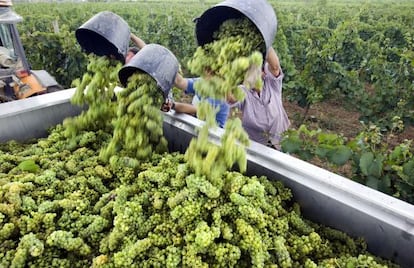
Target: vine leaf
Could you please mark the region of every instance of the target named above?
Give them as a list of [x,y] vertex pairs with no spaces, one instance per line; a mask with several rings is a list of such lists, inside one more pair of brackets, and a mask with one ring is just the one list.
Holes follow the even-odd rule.
[[18,167],[20,170],[32,173],[36,173],[40,168],[33,160],[24,160],[26,161],[22,161],[18,166]]
[[380,185],[380,180],[379,182],[378,178],[371,176],[369,176],[366,182],[366,186],[367,186],[376,190],[378,190]]
[[332,150],[328,153],[328,159],[333,163],[339,166],[343,165],[348,161],[352,154],[352,151],[347,147],[342,145]]
[[332,150],[332,146],[324,145],[323,144],[321,145],[315,149],[315,153],[318,157],[322,158],[326,158],[330,151],[334,151]]
[[414,160],[411,160],[403,165],[403,173],[407,176],[404,176],[408,179],[406,179],[408,184],[414,185]]
[[374,153],[368,152],[362,155],[360,159],[360,166],[362,173],[366,176],[374,176],[378,178],[381,176],[383,163],[382,165],[383,156],[379,156],[378,155],[376,159],[373,154]]
[[289,153],[296,153],[300,151],[302,145],[302,141],[297,137],[293,136],[291,136],[282,140],[281,144],[284,152]]

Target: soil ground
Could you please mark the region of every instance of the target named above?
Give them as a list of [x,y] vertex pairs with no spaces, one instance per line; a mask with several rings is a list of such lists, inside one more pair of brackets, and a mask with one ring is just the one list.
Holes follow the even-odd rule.
[[[312,106],[309,110],[306,117],[305,123],[309,128],[316,129],[320,128],[323,132],[330,132],[338,134],[341,134],[349,139],[355,138],[363,129],[362,125],[359,120],[360,114],[355,111],[351,111],[343,107],[338,103],[333,101],[316,104]],[[283,104],[291,122],[291,127],[298,128],[303,121],[303,117],[306,110],[295,104],[285,100]],[[339,167],[334,167],[318,159],[313,159],[309,162],[315,165],[346,177],[352,177],[352,168],[350,165],[346,165]],[[388,148],[392,148],[397,145],[402,143],[405,139],[414,140],[414,126],[408,126],[403,132],[394,135],[388,139]]]
[[[319,103],[311,106],[306,117],[305,124],[310,127],[322,129],[324,131],[330,131],[334,133],[340,134],[350,139],[354,138],[363,128],[359,120],[360,114],[355,111],[351,111],[341,106],[341,104],[334,101]],[[291,127],[297,128],[302,121],[306,110],[295,104],[285,100],[283,104],[291,122]],[[406,139],[414,140],[414,126],[407,126],[405,130],[401,133],[395,134],[394,137],[389,140],[390,148],[401,143]]]

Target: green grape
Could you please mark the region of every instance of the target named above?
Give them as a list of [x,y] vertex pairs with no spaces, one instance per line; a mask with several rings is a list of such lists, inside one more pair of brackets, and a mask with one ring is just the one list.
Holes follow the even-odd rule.
[[88,109],[77,116],[72,118],[68,118],[64,120],[63,125],[65,128],[65,135],[73,139],[83,130],[91,130],[96,131],[101,129],[110,130],[112,127],[110,123],[113,117],[114,119],[116,108],[116,103],[111,101],[115,97],[114,89],[118,82],[114,78],[113,73],[117,74],[122,65],[118,62],[105,57],[99,57],[91,54],[89,57],[89,63],[87,67],[87,73],[82,77],[82,81],[75,82],[76,90],[71,100],[73,104],[81,106],[88,105]]
[[55,231],[49,235],[46,241],[46,242],[49,246],[53,246],[59,248],[64,249],[68,251],[73,251],[78,253],[79,254],[83,255],[87,255],[91,253],[91,249],[81,238],[77,237],[73,237],[73,235],[71,232],[63,231]]
[[155,80],[147,74],[143,73],[136,73],[129,78],[127,87],[124,92],[118,95],[119,106],[114,124],[114,134],[106,149],[103,149],[100,156],[104,161],[108,161],[112,156],[118,153],[140,160],[144,160],[150,157],[154,151],[159,152],[165,152],[167,147],[165,139],[163,139],[163,133],[162,126],[163,118],[158,110],[162,103],[162,98]]

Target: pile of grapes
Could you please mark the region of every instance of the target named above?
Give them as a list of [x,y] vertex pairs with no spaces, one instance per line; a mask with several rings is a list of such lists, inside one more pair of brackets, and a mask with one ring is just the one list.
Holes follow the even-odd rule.
[[0,145],[0,267],[132,267],[136,265],[144,267],[384,267],[392,266],[369,254],[363,241],[352,239],[343,233],[308,221],[300,216],[299,206],[293,202],[291,191],[279,182],[268,180],[264,177],[248,177],[238,172],[227,171],[220,176],[220,187],[212,185],[206,176],[196,175],[185,160],[184,155],[176,153],[154,154],[144,161],[130,163],[132,158],[125,156],[117,156],[117,161],[103,162],[99,156],[99,149],[104,148],[112,138],[111,134],[103,131],[81,131],[78,145],[69,147],[64,127],[59,124],[47,138],[28,144],[11,142]]
[[199,135],[196,149],[202,149],[202,159],[188,150],[186,154],[161,152],[167,147],[162,132],[162,116],[159,110],[162,99],[153,80],[147,74],[137,74],[132,76],[126,89],[115,94],[116,74],[120,66],[106,58],[92,58],[87,72],[78,85],[78,90],[73,98],[74,103],[90,107],[80,115],[66,120],[52,129],[48,137],[25,143],[8,142],[0,146],[0,267],[218,267],[397,267],[368,253],[364,241],[351,238],[339,231],[313,223],[301,217],[300,208],[293,200],[291,191],[277,181],[270,181],[263,177],[248,177],[239,172],[228,170],[236,159],[241,170],[245,170],[245,157],[233,142],[248,143],[247,139],[240,131],[241,124],[229,122],[221,145],[208,146],[208,135]]

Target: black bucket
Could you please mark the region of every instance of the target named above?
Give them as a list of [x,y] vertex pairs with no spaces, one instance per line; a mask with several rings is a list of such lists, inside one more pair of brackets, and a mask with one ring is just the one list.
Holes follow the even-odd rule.
[[226,0],[205,11],[200,17],[196,19],[196,25],[195,29],[197,42],[199,46],[203,46],[205,44],[213,42],[213,33],[217,31],[223,22],[229,19],[234,19],[246,17],[255,25],[263,37],[266,47],[266,51],[262,51],[263,54],[266,54],[268,48],[272,46],[277,30],[277,19],[273,7],[265,0]]
[[99,56],[108,56],[113,55],[117,59],[124,63],[129,45],[130,37],[130,30],[128,25],[120,16],[108,11],[104,11],[95,15],[86,22],[75,31],[75,34],[78,42],[82,48],[87,53],[93,53]]
[[118,73],[119,79],[123,86],[127,86],[128,79],[134,72],[144,72],[148,74],[157,81],[158,87],[162,90],[164,98],[166,98],[174,84],[174,81],[179,68],[179,64],[177,59],[171,51],[161,45],[155,44],[149,44],[145,46],[135,55],[131,59]]

